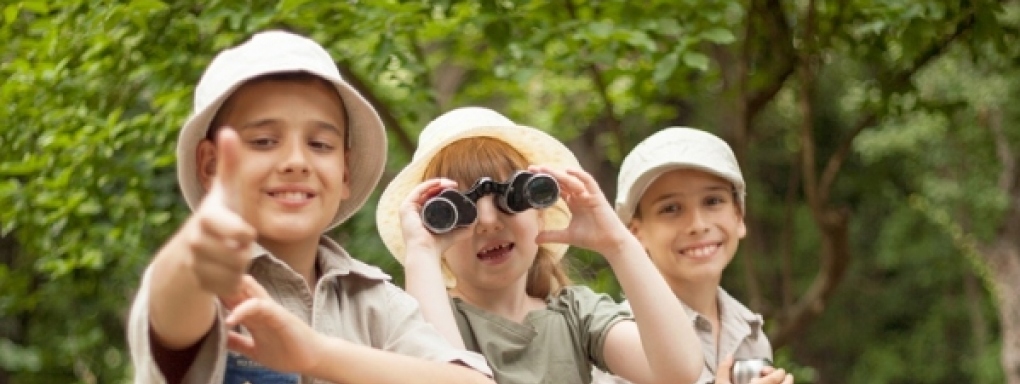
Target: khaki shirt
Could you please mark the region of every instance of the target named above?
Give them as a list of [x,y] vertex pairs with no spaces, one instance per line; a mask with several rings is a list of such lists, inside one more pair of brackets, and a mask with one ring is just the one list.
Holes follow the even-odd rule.
[[[452,347],[421,315],[417,301],[405,292],[389,282],[389,276],[377,268],[353,259],[337,243],[326,237],[320,239],[318,263],[322,276],[317,283],[314,293],[309,291],[303,278],[284,263],[258,246],[248,271],[268,292],[279,303],[323,334],[379,349],[438,362],[459,362],[491,377],[491,371],[483,357],[475,353]],[[325,381],[288,374],[278,374],[226,348],[225,310],[217,301],[218,315],[216,323],[204,341],[183,382],[191,384],[219,384],[225,382],[225,376],[237,378],[248,374],[279,375],[281,383],[319,384]],[[151,267],[146,270],[132,308],[129,320],[128,338],[134,367],[135,383],[160,384],[167,382],[152,357],[148,313]]]
[[605,294],[598,294],[584,286],[568,286],[546,300],[546,308],[529,312],[521,324],[488,312],[456,298],[453,299],[454,313],[462,337],[467,348],[481,353],[487,358],[494,373],[495,381],[501,384],[582,384],[591,383],[592,366],[605,369],[604,353],[604,343],[609,330],[620,321],[633,321],[630,311]]
[[[720,320],[722,327],[720,334],[720,344],[716,346],[710,321],[682,302],[684,309],[692,321],[702,347],[705,364],[697,383],[701,384],[715,382],[715,372],[721,360],[731,354],[735,359],[758,358],[766,358],[773,361],[772,347],[763,331],[763,320],[761,315],[752,312],[720,287],[718,291],[718,301],[720,312]],[[627,380],[602,372],[593,372],[594,379],[591,383],[598,384],[627,384]]]

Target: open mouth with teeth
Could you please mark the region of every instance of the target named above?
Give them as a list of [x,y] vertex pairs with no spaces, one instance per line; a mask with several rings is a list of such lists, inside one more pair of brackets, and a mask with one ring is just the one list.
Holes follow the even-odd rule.
[[721,243],[714,243],[710,244],[696,247],[685,248],[680,251],[680,255],[682,256],[694,258],[701,258],[710,256],[714,254],[718,251],[721,246]]
[[269,192],[268,195],[275,199],[276,199],[288,202],[299,202],[311,199],[316,195],[310,193],[302,192],[288,191],[286,192]]
[[492,261],[494,262],[503,260],[514,248],[514,243],[504,243],[488,247],[479,251],[476,255],[481,261]]

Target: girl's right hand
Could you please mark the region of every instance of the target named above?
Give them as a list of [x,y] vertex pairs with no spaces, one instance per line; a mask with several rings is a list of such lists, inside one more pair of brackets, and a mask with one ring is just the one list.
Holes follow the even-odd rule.
[[406,254],[406,259],[428,254],[434,255],[436,260],[456,242],[470,236],[470,230],[456,229],[444,234],[434,234],[425,227],[421,217],[421,210],[427,200],[437,195],[447,188],[457,188],[457,183],[453,180],[442,178],[426,180],[411,190],[400,206],[399,212]]

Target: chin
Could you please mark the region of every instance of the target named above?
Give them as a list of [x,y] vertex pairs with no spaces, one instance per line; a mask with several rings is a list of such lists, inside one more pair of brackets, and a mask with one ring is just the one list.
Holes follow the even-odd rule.
[[316,238],[324,233],[325,225],[316,225],[310,220],[298,221],[300,220],[276,220],[274,221],[263,221],[264,225],[258,228],[260,235],[274,240],[287,242],[292,241],[298,241],[310,238]]

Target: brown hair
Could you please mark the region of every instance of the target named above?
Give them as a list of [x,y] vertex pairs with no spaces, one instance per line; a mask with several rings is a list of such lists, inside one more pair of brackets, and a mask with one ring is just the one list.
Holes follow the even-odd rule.
[[[740,195],[733,183],[720,176],[710,172],[698,171],[708,174],[726,182],[729,183],[732,188],[731,194],[732,202],[735,206],[739,214],[743,217],[744,213],[740,201]],[[642,219],[642,215],[640,201],[643,199],[644,195],[640,195],[637,202],[635,204],[634,212],[632,216],[632,220],[638,220]],[[656,179],[653,179],[645,188],[650,187],[652,182]]]
[[[489,177],[499,180],[504,180],[516,170],[526,169],[530,163],[517,150],[502,141],[488,137],[474,137],[459,140],[447,145],[436,154],[424,170],[423,179],[442,177],[454,180],[463,188],[470,187],[479,177]],[[556,254],[545,247],[540,246],[536,258],[528,272],[526,292],[530,297],[543,298],[556,293],[562,288],[571,283],[561,262],[557,262]],[[554,206],[547,209],[560,209]]]
[[[279,72],[258,76],[244,82],[244,85],[269,81],[305,83],[303,84],[317,83],[329,89],[336,89],[335,85],[326,79],[310,73],[301,71],[294,71],[292,72]],[[215,141],[216,134],[223,125],[223,120],[233,107],[234,94],[231,94],[223,103],[217,111],[208,128],[206,134],[206,140]],[[345,120],[343,129],[345,145],[345,149],[351,149],[350,131],[350,117],[343,98],[337,93]]]

